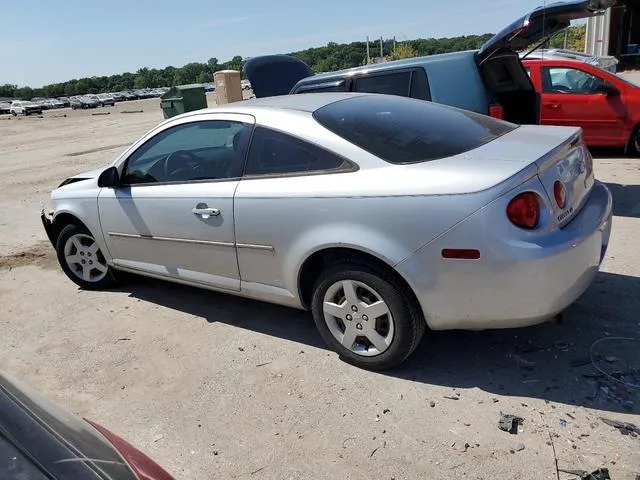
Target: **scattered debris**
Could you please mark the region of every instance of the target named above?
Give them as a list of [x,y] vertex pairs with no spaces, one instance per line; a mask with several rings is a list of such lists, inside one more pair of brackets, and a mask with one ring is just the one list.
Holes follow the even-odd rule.
[[568,413],[566,413],[566,416],[573,420],[575,420],[575,418],[572,414]]
[[494,403],[498,403],[499,401],[499,399],[497,398],[492,398],[492,402]]
[[430,401],[430,407],[433,408],[436,406],[436,402],[434,401]]
[[384,409],[383,411],[383,415],[384,414],[390,413],[390,409]]
[[99,112],[95,113],[90,114],[93,116],[95,116],[110,115],[110,112]]
[[241,352],[245,351],[244,350],[244,347],[240,346],[239,348],[238,346],[238,350]]
[[122,338],[118,338],[117,341],[130,341],[131,339],[132,338],[124,337],[120,337]]
[[347,437],[347,438],[343,440],[342,445],[343,448],[346,448],[346,443],[351,440],[356,440],[356,437]]
[[566,473],[579,476],[580,480],[611,480],[611,478],[608,469],[604,468],[602,468],[590,473],[585,471],[577,470],[570,470],[558,469],[558,472]]
[[258,469],[251,472],[250,474],[251,476],[263,470],[266,467],[262,467]]
[[564,419],[560,419],[560,421],[559,422],[562,427],[566,427],[567,425],[567,421]]
[[[466,442],[456,447],[455,447],[458,452],[462,453],[466,453],[469,448],[470,448],[470,444]],[[455,442],[454,443],[455,445]]]
[[141,110],[125,110],[119,113],[125,114],[134,113],[143,113],[143,112],[142,108]]
[[456,395],[447,395],[443,396],[443,398],[453,400],[459,400],[459,394],[454,394]]
[[525,447],[524,443],[518,443],[510,448],[510,453],[514,454],[513,453],[521,451],[525,449]]
[[618,361],[619,359],[617,357],[613,356],[607,356],[603,359],[607,362],[610,363],[614,363]]
[[272,363],[272,361],[268,361],[270,362],[266,362],[261,364],[256,365],[256,368],[262,367],[268,365]]
[[628,435],[636,437],[640,434],[640,428],[634,424],[625,422],[621,422],[616,420],[613,420],[602,417],[599,419],[604,423],[619,430],[622,435]]
[[369,456],[369,458],[373,458],[372,457],[376,452],[379,448],[380,447],[376,447],[371,453]]
[[154,437],[153,442],[155,443],[163,439],[164,437],[164,435],[163,434],[159,434]]
[[517,361],[516,362],[520,368],[527,370],[532,370],[536,365],[536,363],[532,361],[527,360],[519,355],[512,355],[513,359]]
[[522,425],[525,420],[521,417],[510,414],[506,414],[500,411],[500,418],[498,424],[498,428],[503,431],[507,432],[511,434],[518,434],[518,425]]

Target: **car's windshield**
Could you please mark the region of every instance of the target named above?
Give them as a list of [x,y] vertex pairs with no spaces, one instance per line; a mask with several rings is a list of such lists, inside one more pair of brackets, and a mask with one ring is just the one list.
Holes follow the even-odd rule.
[[463,153],[476,148],[497,138],[515,129],[516,125],[468,111],[446,107],[424,101],[389,95],[366,95],[335,102],[318,109],[313,115],[318,122],[328,129],[365,150],[391,163],[402,164],[433,160]]

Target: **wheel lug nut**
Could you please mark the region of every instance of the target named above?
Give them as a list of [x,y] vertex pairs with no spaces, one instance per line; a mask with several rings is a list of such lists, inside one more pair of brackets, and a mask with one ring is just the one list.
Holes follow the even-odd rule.
[[357,306],[353,305],[351,308],[353,312],[357,312],[358,310]]
[[352,320],[352,316],[349,314],[346,315],[346,320],[350,321]]
[[367,315],[363,315],[362,318],[364,321],[368,321],[368,317]]
[[356,323],[356,328],[357,330],[361,330],[363,329],[362,325],[358,323],[357,325]]

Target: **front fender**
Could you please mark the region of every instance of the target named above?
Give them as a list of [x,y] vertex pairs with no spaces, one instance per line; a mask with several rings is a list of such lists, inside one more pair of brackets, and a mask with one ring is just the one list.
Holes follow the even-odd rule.
[[[63,199],[55,201],[51,220],[54,231],[58,232],[65,226],[61,223],[66,223],[68,216],[73,217],[81,222],[90,232],[99,246],[104,255],[107,262],[111,262],[112,258],[103,234],[99,218],[97,198],[75,198],[73,199]],[[52,242],[55,248],[55,239]]]

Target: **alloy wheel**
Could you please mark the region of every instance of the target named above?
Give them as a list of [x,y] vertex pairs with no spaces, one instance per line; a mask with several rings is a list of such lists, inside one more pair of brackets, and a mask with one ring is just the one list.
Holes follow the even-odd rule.
[[71,271],[79,278],[87,282],[98,282],[105,278],[108,272],[108,265],[94,238],[86,234],[79,233],[69,237],[64,247],[64,258]]
[[394,322],[390,309],[380,294],[369,286],[361,282],[353,280],[342,280],[331,285],[324,294],[323,307],[324,318],[329,331],[342,346],[356,354],[369,357],[381,354],[389,348],[394,338]]

